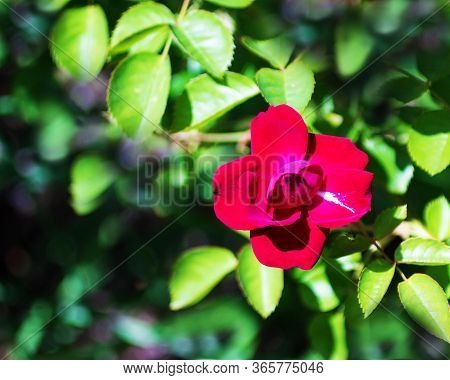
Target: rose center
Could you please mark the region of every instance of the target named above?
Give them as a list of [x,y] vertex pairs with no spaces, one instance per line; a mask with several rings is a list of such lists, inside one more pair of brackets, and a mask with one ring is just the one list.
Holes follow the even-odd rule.
[[287,172],[281,173],[274,183],[268,194],[268,201],[270,206],[280,209],[288,209],[311,204],[313,198],[319,189],[322,183],[322,171],[320,167],[316,165],[311,165],[302,168],[296,172]]

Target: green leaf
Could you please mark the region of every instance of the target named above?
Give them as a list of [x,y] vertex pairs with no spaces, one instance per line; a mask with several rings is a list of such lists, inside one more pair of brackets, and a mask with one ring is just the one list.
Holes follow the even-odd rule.
[[239,261],[237,271],[239,284],[248,302],[263,318],[267,318],[276,308],[280,300],[284,285],[283,270],[276,268],[272,268],[264,266],[258,261],[253,252],[250,245],[246,245],[242,249],[239,255]]
[[424,219],[426,227],[431,234],[437,239],[442,241],[450,238],[450,206],[448,201],[445,196],[441,196],[431,201],[425,206],[424,213]]
[[[199,357],[211,359],[250,359],[254,357],[260,324],[258,320],[245,303],[233,297],[217,297],[212,300],[204,301],[200,307],[177,313],[173,317],[159,319],[154,328],[160,338],[157,343],[169,348],[176,357],[195,359]],[[184,341],[188,344],[179,344]]]
[[253,81],[245,76],[236,73],[228,72],[224,76],[223,81],[217,81],[206,74],[200,75],[190,81],[186,86],[186,91],[178,101],[176,107],[176,112],[174,124],[176,129],[183,127],[186,129],[200,129],[206,126],[212,121],[222,116],[230,110],[258,93],[259,89]]
[[133,317],[123,315],[115,320],[114,330],[118,337],[120,339],[130,345],[140,347],[147,347],[154,344],[158,342],[158,336],[153,330],[151,325],[146,321]]
[[38,350],[44,336],[45,331],[43,328],[52,316],[52,311],[50,305],[44,301],[39,300],[34,303],[31,308],[26,314],[25,318],[18,329],[15,338],[13,353],[13,357],[20,360],[32,358]]
[[166,42],[170,34],[170,28],[166,25],[161,26],[157,26],[153,28],[147,32],[140,33],[128,39],[121,43],[115,48],[111,52],[112,55],[128,52],[129,55],[134,54],[141,52],[147,52],[158,53],[162,49]]
[[294,44],[284,34],[270,39],[262,40],[258,40],[248,37],[243,37],[241,41],[245,47],[258,56],[270,63],[273,67],[281,69],[285,68],[294,50]]
[[374,224],[374,235],[377,240],[381,239],[391,233],[400,223],[406,219],[407,215],[407,208],[406,204],[401,206],[393,207],[382,211],[377,217]]
[[325,359],[336,360],[344,360],[348,358],[348,351],[346,337],[345,317],[343,311],[330,314],[321,314],[313,318],[313,319],[308,329],[308,334],[313,348],[322,355]]
[[158,128],[166,107],[170,87],[171,69],[169,58],[151,53],[141,53],[131,56],[122,61],[113,73],[108,94],[108,104],[110,112],[117,122],[127,135],[132,136],[140,135],[148,137],[148,135]]
[[[435,175],[445,170],[450,163],[450,133],[442,133],[429,136],[421,134],[411,129],[409,136],[408,145],[408,151],[411,157],[417,165],[431,175]],[[429,153],[433,151],[433,155]]]
[[72,201],[72,206],[77,213],[81,215],[87,214],[94,210],[97,206],[99,196],[111,185],[115,178],[115,171],[109,163],[99,156],[93,155],[85,155],[78,158],[73,165],[71,171],[71,179],[70,190]]
[[335,47],[336,63],[339,74],[345,77],[351,76],[360,70],[368,58],[374,46],[374,39],[365,29],[361,24],[346,21],[346,22],[339,24],[336,31],[336,43]]
[[395,78],[386,83],[383,87],[383,90],[387,96],[392,97],[402,102],[407,103],[419,97],[423,93],[427,90],[427,86],[425,82],[408,77],[398,77],[400,78]]
[[64,12],[55,24],[50,41],[51,52],[57,66],[77,79],[85,81],[93,80],[98,75],[104,64],[107,55],[108,43],[108,26],[106,17],[102,8],[96,4],[83,7],[69,9]]
[[172,27],[174,33],[177,40],[183,48],[186,53],[199,63],[204,69],[217,78],[222,78],[225,71],[230,65],[233,58],[234,44],[232,35],[228,28],[224,25],[218,16],[213,13],[202,10],[197,10],[188,13],[180,24]]
[[159,51],[169,35],[170,31],[169,25],[175,22],[175,18],[172,12],[164,5],[156,3],[152,1],[148,1],[131,7],[124,13],[118,21],[111,38],[110,49],[112,54],[124,52],[129,50],[133,53],[144,51],[155,52]]
[[401,263],[420,265],[445,265],[450,264],[450,247],[443,243],[432,239],[416,238],[411,238],[401,243],[399,247],[396,249],[395,256],[397,261]]
[[280,71],[274,69],[264,68],[259,70],[256,75],[256,80],[258,85],[261,90],[262,94],[269,104],[274,105],[287,104],[295,108],[297,111],[302,112],[308,104],[313,94],[315,83],[314,75],[310,68],[302,62],[297,60],[292,63],[285,69]]
[[170,307],[173,311],[193,305],[202,299],[228,274],[236,268],[237,261],[232,252],[224,248],[209,246],[202,246],[187,251],[179,258],[175,264],[174,270],[170,279],[169,287],[171,300]]
[[63,103],[55,102],[44,102],[40,107],[40,118],[41,126],[36,133],[38,133],[36,142],[38,151],[41,157],[46,160],[53,161],[59,160],[66,157],[71,147],[72,140],[78,130],[75,119],[72,113],[64,107]]
[[371,240],[365,236],[360,234],[356,234],[348,232],[342,232],[334,231],[327,240],[324,254],[325,253],[328,257],[333,258],[338,258],[350,255],[367,250],[371,244]]
[[4,37],[2,33],[0,31],[0,68],[3,65],[8,53],[8,47]]
[[319,263],[310,270],[304,271],[297,269],[293,270],[292,274],[301,285],[300,289],[300,295],[305,305],[309,308],[323,312],[329,311],[335,308],[339,305],[340,301],[333,287],[330,282],[330,280],[326,271],[326,267],[323,263]]
[[37,5],[39,9],[45,12],[55,12],[63,8],[70,0],[37,0]]
[[397,149],[390,145],[380,136],[372,136],[363,138],[363,145],[366,151],[379,163],[383,170],[386,177],[386,185],[389,192],[393,194],[405,194],[407,190],[414,173],[414,167],[409,162],[407,154],[406,157],[407,163],[401,164],[401,157]]
[[444,170],[450,163],[450,136],[449,127],[450,113],[446,111],[429,111],[419,116],[411,129],[407,146],[409,154],[416,164],[431,175],[434,175]]
[[425,135],[430,136],[438,134],[449,133],[449,128],[450,112],[445,110],[432,110],[434,111],[429,111],[419,114],[417,118],[415,118],[412,126],[414,130],[421,134]]
[[424,76],[433,81],[446,77],[450,74],[450,50],[446,47],[437,50],[423,51],[419,52],[417,56],[417,65],[419,70]]
[[207,1],[214,4],[225,7],[232,8],[243,8],[247,7],[252,4],[255,0],[205,0]]
[[431,277],[445,290],[447,298],[450,299],[450,265],[445,265],[447,266],[430,266],[426,267],[424,273],[430,276]]
[[432,95],[437,101],[437,102],[441,104],[448,109],[450,106],[450,76],[448,76],[438,81],[432,82],[430,89]]
[[395,272],[395,264],[388,261],[382,258],[376,258],[368,263],[368,264],[361,273],[361,274],[358,286],[358,298],[359,304],[363,312],[365,318],[367,318],[375,309],[382,300],[391,282]]
[[443,290],[435,280],[424,274],[415,273],[410,278],[398,284],[398,289],[401,302],[408,313],[414,320],[432,334],[450,343],[450,311],[446,296]]
[[78,302],[85,295],[98,284],[101,279],[101,274],[98,267],[91,263],[92,264],[82,264],[77,266],[67,273],[61,282],[58,286],[56,293],[58,301],[58,311],[63,311],[68,307]]

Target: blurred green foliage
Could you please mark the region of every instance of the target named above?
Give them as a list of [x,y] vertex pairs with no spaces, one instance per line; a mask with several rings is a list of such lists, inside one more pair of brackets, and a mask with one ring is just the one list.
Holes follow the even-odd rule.
[[[284,358],[420,359],[449,357],[447,299],[450,295],[448,255],[449,232],[450,92],[450,7],[446,0],[312,1],[272,0],[192,1],[199,8],[179,25],[173,22],[182,2],[171,0],[140,4],[141,9],[119,28],[118,19],[137,2],[101,0],[89,6],[82,0],[0,0],[0,357],[49,359]],[[311,272],[291,271],[281,278],[275,270],[265,283],[254,282],[262,269],[246,254],[236,269],[249,268],[235,280],[228,269],[204,281],[208,288],[199,290],[195,301],[207,298],[189,310],[170,312],[169,280],[182,252],[196,246],[220,246],[236,254],[249,240],[221,225],[208,204],[212,197],[211,176],[219,163],[207,160],[212,155],[228,161],[249,149],[240,139],[252,118],[268,105],[286,102],[302,111],[311,131],[349,137],[371,156],[369,170],[375,173],[372,211],[358,230],[332,232],[322,260]],[[365,266],[376,252],[371,240],[373,221],[386,208],[373,229],[388,256],[401,262],[408,281],[379,269],[377,265]],[[141,155],[175,158],[156,172],[157,191],[147,192],[137,179],[147,176]],[[200,196],[204,203],[193,208],[162,202],[167,193],[174,197],[190,189],[195,179],[202,178]],[[358,277],[371,296],[370,315],[365,320],[358,303]],[[160,12],[151,25],[136,21],[145,9]],[[181,130],[180,143],[189,150],[189,161],[185,151],[164,136]],[[434,321],[422,303],[433,302],[440,317]],[[168,54],[162,51],[172,32],[175,38]],[[221,43],[220,50],[206,40],[209,35]],[[240,287],[253,307],[267,319],[260,318],[242,296]],[[295,83],[294,92],[282,91],[287,83]],[[272,291],[269,297],[260,296],[264,286]],[[199,34],[195,27],[204,23],[209,27]],[[225,279],[208,295],[209,290],[225,275]],[[79,7],[90,17],[70,10]],[[113,92],[106,94],[111,75]],[[400,282],[401,305],[395,285]],[[383,289],[373,285],[382,279]],[[402,207],[407,204],[407,220]],[[410,319],[401,304],[417,322]]]

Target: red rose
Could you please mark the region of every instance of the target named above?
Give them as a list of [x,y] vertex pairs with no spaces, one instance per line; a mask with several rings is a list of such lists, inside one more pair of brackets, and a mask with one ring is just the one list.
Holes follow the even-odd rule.
[[358,220],[370,210],[372,173],[363,170],[367,165],[368,157],[347,138],[308,133],[305,123],[299,114],[288,105],[279,105],[259,114],[251,123],[251,155],[242,157],[219,167],[213,178],[214,192],[214,209],[218,218],[231,229],[250,230],[250,239],[253,250],[259,261],[267,266],[285,269],[296,267],[303,269],[311,269],[319,258],[329,229],[343,226]]

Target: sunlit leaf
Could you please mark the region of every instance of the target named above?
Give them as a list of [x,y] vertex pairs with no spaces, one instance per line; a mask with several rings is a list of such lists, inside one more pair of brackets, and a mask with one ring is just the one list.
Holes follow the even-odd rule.
[[187,54],[200,63],[203,68],[215,77],[222,78],[225,71],[229,66],[233,58],[234,45],[233,38],[229,30],[215,14],[204,10],[197,10],[188,13],[180,24],[172,27],[177,40]]
[[[390,145],[380,136],[371,136],[363,139],[363,145],[366,150],[381,166],[386,176],[386,185],[389,192],[395,194],[404,194],[407,190],[414,173],[414,167],[409,162],[401,163],[400,154],[394,147]],[[407,156],[405,153],[406,159],[405,161],[409,161]]]
[[323,263],[319,263],[310,270],[304,271],[297,269],[293,270],[292,274],[301,285],[299,291],[304,304],[309,308],[323,312],[332,310],[338,306],[340,302],[335,290],[334,290],[326,271],[326,267]]
[[99,156],[93,155],[85,155],[78,158],[72,167],[71,174],[71,178],[70,191],[72,199],[72,206],[78,214],[82,215],[87,214],[97,207],[99,196],[111,185],[115,178],[116,172],[109,163]]
[[141,53],[131,56],[122,61],[113,73],[108,94],[108,104],[110,112],[117,122],[127,135],[132,136],[140,135],[147,138],[154,130],[158,128],[162,117],[165,111],[170,86],[171,70],[170,61],[168,57],[164,57],[151,53]]
[[315,81],[313,73],[309,67],[301,61],[297,60],[292,63],[284,70],[280,70],[265,68],[259,70],[256,75],[256,80],[258,85],[261,90],[262,94],[269,104],[274,105],[287,104],[293,107],[299,112],[303,111],[308,104],[314,91]]
[[398,289],[401,301],[405,309],[414,320],[432,334],[450,343],[450,310],[445,293],[436,281],[427,275],[416,273],[409,278],[398,285]]
[[425,274],[429,275],[431,277],[443,288],[446,293],[447,298],[450,299],[450,265],[445,265],[447,266],[429,266],[425,268]]
[[450,264],[450,247],[443,243],[432,239],[416,238],[411,238],[401,243],[395,252],[395,256],[398,262],[417,265],[445,265]]
[[374,46],[374,39],[361,24],[352,22],[348,20],[337,25],[336,36],[335,54],[337,69],[339,74],[345,77],[353,75],[359,71],[367,60]]
[[336,360],[345,360],[348,356],[348,351],[346,337],[345,317],[343,312],[334,312],[336,313],[319,314],[318,316],[314,317],[308,329],[308,333],[313,348],[321,354],[325,359]]
[[364,315],[366,319],[376,308],[383,298],[391,282],[395,272],[395,264],[388,261],[382,258],[376,258],[368,263],[368,264],[361,273],[361,274],[358,286],[358,300]]
[[407,205],[402,205],[404,206],[399,206],[390,208],[382,211],[377,217],[374,224],[374,235],[376,239],[380,239],[384,237],[393,231],[402,221],[406,219],[407,215]]
[[171,298],[170,306],[172,310],[176,310],[193,305],[202,299],[228,274],[236,267],[237,261],[232,252],[224,248],[208,246],[202,246],[190,250],[182,254],[175,264],[174,270],[171,276],[169,286]]
[[102,8],[97,5],[90,5],[82,7],[66,10],[60,17],[56,23],[53,30],[50,41],[51,52],[58,67],[66,71],[76,78],[85,81],[93,80],[98,75],[104,64],[107,55],[108,43],[108,26],[106,17]]
[[170,32],[169,24],[171,24],[175,21],[175,17],[171,11],[164,5],[152,1],[148,1],[136,5],[129,8],[120,18],[112,34],[110,46],[111,52],[114,54],[130,50],[134,53],[141,51],[157,52],[162,47]]
[[449,127],[450,113],[446,111],[431,111],[423,114],[418,117],[411,130],[409,135],[408,146],[409,153],[416,164],[431,175],[434,175],[444,170],[450,163],[450,136]]
[[275,309],[279,303],[284,285],[283,270],[276,268],[267,267],[261,264],[256,258],[250,245],[246,245],[242,249],[239,255],[239,261],[237,270],[239,283],[244,294],[249,303],[262,317],[267,318]]
[[225,7],[232,8],[244,8],[252,4],[255,0],[205,0],[207,1],[214,4]]
[[219,81],[215,80],[207,74],[203,74],[191,80],[186,86],[186,91],[179,100],[176,106],[176,116],[174,124],[176,129],[201,129],[205,127],[212,121],[218,118],[248,99],[256,95],[259,91],[255,83],[247,77],[236,73],[228,72],[224,75],[223,81]]
[[284,68],[287,64],[294,50],[294,45],[287,36],[282,35],[266,40],[258,40],[248,37],[243,37],[242,40],[243,45],[252,52],[268,62],[273,66],[280,69]]
[[445,196],[440,196],[427,204],[424,210],[424,219],[426,227],[431,234],[439,240],[443,241],[450,238],[450,206],[448,201]]

